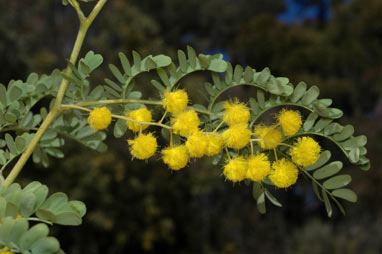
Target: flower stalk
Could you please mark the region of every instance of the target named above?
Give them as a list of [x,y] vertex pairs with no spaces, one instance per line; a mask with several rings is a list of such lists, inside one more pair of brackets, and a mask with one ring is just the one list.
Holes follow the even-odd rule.
[[[37,146],[39,142],[43,136],[60,112],[62,102],[69,83],[67,79],[62,79],[57,95],[55,102],[53,106],[45,119],[35,134],[33,138],[6,178],[2,184],[3,186],[7,187],[12,184],[19,174]],[[80,18],[80,26],[70,57],[69,62],[74,65],[76,63],[80,51],[84,41],[84,39],[90,26],[103,7],[107,0],[99,0],[88,17],[84,19]],[[71,76],[72,70],[68,65],[64,73],[68,76]],[[78,14],[79,6],[75,7],[75,8]],[[76,1],[72,0],[71,2],[75,5]]]

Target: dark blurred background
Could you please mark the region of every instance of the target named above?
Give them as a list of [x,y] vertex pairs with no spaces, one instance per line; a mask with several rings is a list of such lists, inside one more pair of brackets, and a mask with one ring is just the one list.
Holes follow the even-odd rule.
[[[82,53],[92,50],[103,55],[106,63],[119,64],[117,54],[120,50],[130,56],[131,50],[137,50],[143,55],[163,53],[175,57],[177,48],[185,50],[186,45],[191,45],[199,53],[211,54],[221,53],[234,64],[249,65],[259,70],[268,66],[274,75],[288,77],[295,84],[302,80],[311,85],[317,85],[321,91],[321,97],[333,97],[333,105],[344,110],[344,116],[339,122],[354,124],[357,134],[365,134],[368,138],[368,153],[372,166],[368,173],[348,165],[343,169],[353,176],[351,187],[360,197],[356,204],[344,203],[348,215],[343,216],[336,210],[332,218],[327,218],[324,206],[313,196],[310,183],[302,178],[294,188],[277,192],[285,207],[279,208],[267,204],[268,212],[265,216],[258,213],[249,187],[244,184],[234,185],[223,180],[220,167],[213,166],[208,159],[197,161],[179,172],[172,172],[156,158],[147,162],[131,161],[125,139],[109,139],[109,151],[100,155],[67,140],[65,160],[53,161],[51,167],[47,169],[29,163],[19,179],[22,184],[34,178],[50,186],[51,191],[64,191],[73,199],[80,199],[86,203],[89,211],[81,227],[54,227],[53,232],[60,240],[63,248],[68,254],[90,253],[190,253],[217,254],[272,253],[382,253],[382,39],[382,0],[182,0],[109,0],[90,30]],[[49,73],[55,68],[64,68],[76,34],[78,23],[74,10],[69,7],[64,8],[59,0],[0,1],[0,82],[6,84],[11,79],[25,79],[30,72]],[[112,77],[105,64],[94,75],[94,85],[101,83],[105,76]],[[201,83],[201,77],[197,75],[183,81],[187,87]],[[152,91],[144,79],[139,90]],[[91,10],[84,5],[85,12]]]

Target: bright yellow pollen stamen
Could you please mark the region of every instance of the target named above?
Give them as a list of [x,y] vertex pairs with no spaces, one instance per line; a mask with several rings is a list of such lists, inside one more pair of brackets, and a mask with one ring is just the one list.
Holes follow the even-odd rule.
[[156,138],[151,134],[153,133],[149,133],[147,134],[140,134],[133,140],[128,140],[129,146],[130,144],[130,150],[133,157],[142,160],[147,159],[151,157],[155,154],[157,147],[157,143]]
[[309,137],[301,137],[296,140],[298,141],[294,143],[294,145],[290,150],[290,154],[292,158],[293,162],[300,166],[306,167],[312,165],[317,162],[318,158],[319,158],[321,149],[319,145],[313,138]]
[[296,111],[283,109],[279,114],[277,118],[285,136],[290,136],[296,134],[300,129],[302,125],[302,120],[300,114]]
[[228,147],[233,148],[240,149],[246,146],[250,141],[251,135],[251,131],[248,129],[247,124],[238,124],[231,126],[226,130],[222,133],[222,138],[224,139],[225,143]]
[[254,181],[259,182],[263,180],[269,173],[271,169],[271,165],[269,160],[267,156],[265,154],[261,153],[259,154],[250,156],[247,161],[248,165],[247,178],[248,178]]
[[102,107],[100,108],[96,108],[91,111],[87,120],[88,124],[89,122],[90,127],[96,130],[102,130],[107,128],[110,124],[112,119],[110,110],[106,107]]
[[[152,115],[150,111],[146,108],[141,108],[130,112],[126,112],[126,117],[127,117],[134,120],[142,122],[151,122],[152,118]],[[130,121],[126,121],[126,124],[131,131],[137,132],[141,130],[141,129],[144,130],[150,126],[148,124],[144,124],[142,125],[138,123]]]
[[233,102],[225,102],[224,105],[225,110],[224,112],[223,121],[229,125],[231,126],[232,125],[244,123],[248,123],[250,117],[250,113],[248,108],[236,98]]
[[180,146],[170,147],[166,148],[162,150],[163,159],[164,163],[168,165],[172,170],[178,170],[185,167],[187,165],[189,158],[185,145],[178,145]]
[[206,153],[207,156],[212,156],[216,155],[220,153],[223,147],[224,143],[224,141],[222,137],[214,135],[208,135],[207,137],[208,145]]
[[282,160],[278,160],[272,163],[272,170],[269,176],[269,179],[274,183],[276,187],[282,188],[286,188],[296,183],[298,176],[298,170],[296,166],[292,162],[288,161],[284,158],[280,159]]
[[257,125],[255,128],[254,133],[258,138],[262,139],[262,141],[258,141],[260,145],[261,148],[266,149],[272,149],[277,147],[281,141],[282,137],[282,135],[280,131],[273,126]]
[[241,156],[236,158],[229,160],[228,164],[224,167],[223,173],[227,179],[233,182],[237,182],[241,181],[245,179],[247,174],[247,159],[246,161],[244,157]]
[[190,135],[185,143],[186,147],[190,156],[190,157],[199,158],[205,155],[207,151],[208,144],[208,140],[206,135],[203,132],[199,131],[195,131],[191,136]]
[[185,111],[178,114],[172,119],[172,123],[174,130],[175,133],[180,135],[183,136],[188,136],[192,134],[193,132],[198,130],[198,125],[199,127],[200,121],[198,115],[194,110],[187,110],[189,111]]
[[188,97],[187,93],[183,90],[179,90],[172,92],[166,91],[164,95],[165,98],[163,100],[163,106],[165,110],[174,114],[177,114],[185,110],[187,106],[188,102]]

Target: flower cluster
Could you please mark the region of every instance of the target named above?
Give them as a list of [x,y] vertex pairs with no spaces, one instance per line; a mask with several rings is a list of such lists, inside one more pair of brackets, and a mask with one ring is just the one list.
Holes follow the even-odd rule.
[[[207,130],[210,126],[204,125],[205,130],[200,128],[201,122],[197,111],[192,108],[187,108],[189,101],[187,93],[183,90],[166,91],[161,104],[165,112],[160,122],[152,122],[152,115],[149,109],[142,108],[125,113],[127,128],[136,133],[135,139],[128,140],[131,154],[134,158],[142,160],[152,157],[158,149],[157,141],[153,133],[142,133],[151,125],[161,126],[170,130],[170,144],[161,150],[162,161],[172,170],[179,170],[185,167],[191,158],[200,158],[204,156],[213,156],[221,153],[224,148],[227,156],[226,163],[223,168],[223,175],[232,182],[239,182],[245,179],[260,182],[268,178],[276,187],[286,188],[296,183],[298,176],[298,167],[306,167],[312,165],[318,160],[321,149],[319,145],[313,138],[305,136],[293,140],[300,130],[303,122],[299,112],[288,109],[283,109],[277,114],[275,123],[268,125],[261,123],[254,125],[254,121],[250,123],[251,114],[249,108],[237,99],[232,100],[224,103],[224,111],[220,122],[214,130]],[[93,129],[100,130],[107,128],[111,121],[112,115],[106,107],[93,109],[89,115],[88,122]],[[180,144],[173,144],[173,135],[179,135],[184,142]],[[289,152],[285,154],[279,150],[279,146],[289,146]],[[167,115],[169,125],[161,124]],[[257,152],[253,152],[254,143],[258,144]]]
[[208,156],[212,156],[220,153],[223,147],[223,141],[221,137],[212,133],[206,133],[199,129],[200,121],[198,114],[194,109],[187,109],[188,100],[188,96],[186,92],[182,90],[178,90],[173,92],[166,92],[164,95],[163,106],[166,111],[173,114],[170,121],[173,133],[181,136],[187,138],[184,144],[175,146],[174,147],[170,140],[170,146],[162,150],[162,156],[164,163],[168,165],[171,170],[178,170],[186,166],[190,158],[200,158],[206,155]]
[[263,153],[261,153],[256,155],[252,154],[247,158],[240,156],[234,159],[230,159],[224,167],[223,173],[227,178],[233,182],[238,182],[243,180],[247,178],[257,182],[259,182],[265,179],[271,170],[271,166],[268,157]]
[[[251,130],[246,131],[247,123],[243,122],[243,119],[248,120],[244,111],[246,107],[235,100],[236,106],[231,104],[227,104],[223,119],[230,127],[221,134],[226,142],[226,146],[230,148],[241,148],[246,146],[248,142],[257,141],[263,152],[255,155],[253,151],[248,155],[237,154],[232,160],[228,154],[229,159],[227,163],[224,167],[223,173],[227,179],[233,182],[238,182],[247,179],[258,182],[263,181],[267,176],[277,188],[286,188],[296,183],[298,176],[298,170],[297,166],[305,167],[314,164],[319,158],[321,148],[317,142],[310,137],[306,137],[298,138],[296,142],[292,145],[281,142],[287,140],[298,133],[302,125],[302,119],[300,115],[297,111],[282,109],[276,117],[277,122],[272,125],[259,124],[254,126],[252,134]],[[278,146],[290,146],[289,152],[290,158],[288,158],[277,150]],[[274,152],[274,162],[269,159]],[[229,115],[233,112],[232,108],[235,108],[235,114]],[[278,160],[278,154],[284,157]],[[251,139],[252,135],[257,138]]]

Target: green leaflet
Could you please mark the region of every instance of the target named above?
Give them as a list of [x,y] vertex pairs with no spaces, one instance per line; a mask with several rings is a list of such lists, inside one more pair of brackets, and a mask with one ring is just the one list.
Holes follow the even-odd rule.
[[319,180],[329,177],[336,174],[342,169],[343,163],[340,161],[334,161],[336,162],[332,162],[321,168],[317,170],[313,173],[313,177]]
[[41,253],[52,254],[57,253],[60,249],[60,245],[57,239],[53,237],[48,236],[49,232],[49,228],[44,224],[40,223],[33,226],[29,228],[29,224],[27,220],[23,218],[17,219],[8,216],[0,226],[0,241],[1,239],[0,247],[6,246],[10,246],[12,250],[17,253],[29,253],[36,254]]
[[332,195],[335,195],[333,196],[338,197],[346,200],[350,202],[357,202],[357,196],[353,191],[349,189],[344,188],[342,189],[337,189],[333,191],[332,190]]
[[1,217],[11,216],[15,218],[19,212],[24,218],[28,218],[35,214],[39,218],[54,223],[64,225],[77,225],[81,224],[82,220],[81,218],[86,214],[86,206],[81,201],[69,201],[65,193],[55,193],[48,197],[48,187],[36,181],[29,183],[23,190],[18,184],[14,184],[0,191],[0,205],[1,203],[0,213]]
[[327,189],[336,189],[341,188],[347,185],[351,182],[351,176],[346,174],[342,175],[335,176],[327,180],[323,183],[323,186]]

